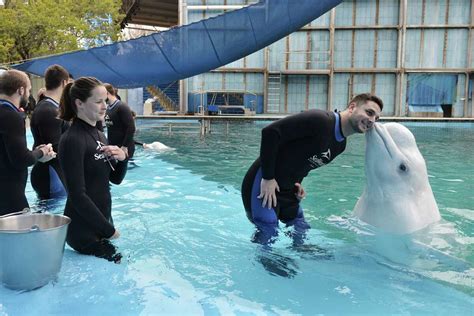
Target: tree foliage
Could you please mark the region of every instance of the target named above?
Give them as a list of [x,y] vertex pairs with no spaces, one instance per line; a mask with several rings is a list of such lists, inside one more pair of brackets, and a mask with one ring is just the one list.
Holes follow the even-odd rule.
[[0,8],[0,63],[10,63],[35,57],[65,52],[85,48],[100,46],[117,40],[120,30],[120,22],[123,16],[119,11],[122,1],[108,0],[97,1],[89,0],[10,0],[5,2],[4,8]]

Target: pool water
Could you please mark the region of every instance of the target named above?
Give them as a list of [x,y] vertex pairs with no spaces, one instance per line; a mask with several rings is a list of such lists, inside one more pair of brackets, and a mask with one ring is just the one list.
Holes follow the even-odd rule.
[[[112,186],[114,222],[123,236],[115,242],[125,257],[120,265],[76,253],[66,246],[62,268],[57,281],[31,292],[16,292],[0,287],[0,315],[40,315],[53,314],[86,315],[229,315],[399,314],[470,315],[474,307],[474,193],[474,124],[405,124],[414,134],[427,163],[430,180],[443,220],[428,229],[407,237],[400,237],[378,234],[369,226],[354,219],[351,212],[364,186],[364,137],[360,135],[350,137],[346,152],[329,165],[312,172],[303,183],[308,195],[302,204],[311,227],[304,247],[293,247],[290,229],[282,226],[278,239],[270,250],[250,241],[255,230],[247,219],[240,197],[240,187],[243,176],[259,152],[260,131],[267,123],[239,123],[230,125],[228,135],[224,124],[213,124],[213,133],[203,138],[196,134],[170,134],[153,127],[156,122],[140,122],[136,140],[148,142],[158,140],[176,150],[160,154],[137,149],[135,160],[137,166],[128,171],[125,181],[119,186]],[[65,201],[39,204],[29,184],[27,194],[32,207],[61,213]]]

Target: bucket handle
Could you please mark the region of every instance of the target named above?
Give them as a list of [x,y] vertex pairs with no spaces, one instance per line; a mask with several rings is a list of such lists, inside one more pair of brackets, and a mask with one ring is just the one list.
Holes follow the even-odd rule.
[[25,215],[32,212],[30,210],[29,208],[25,208],[21,211],[15,212],[0,216],[0,219],[5,218],[12,216],[21,215]]

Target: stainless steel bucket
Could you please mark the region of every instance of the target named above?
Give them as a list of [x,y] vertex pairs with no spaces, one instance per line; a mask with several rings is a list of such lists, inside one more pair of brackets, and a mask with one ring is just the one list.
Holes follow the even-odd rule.
[[37,214],[27,213],[25,214],[0,217],[0,282],[6,287],[17,290],[31,290],[43,286],[56,277],[61,267],[68,224],[72,221],[67,216],[48,214]]

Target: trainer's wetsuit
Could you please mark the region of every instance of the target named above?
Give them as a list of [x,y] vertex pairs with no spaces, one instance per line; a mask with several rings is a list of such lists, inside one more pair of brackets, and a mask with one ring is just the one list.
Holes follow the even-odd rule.
[[27,167],[34,164],[44,154],[39,150],[30,151],[27,147],[24,118],[16,107],[11,103],[5,100],[0,100],[0,215],[4,215],[10,213],[20,211],[29,206],[25,194],[25,190],[28,173]]
[[107,127],[107,133],[109,144],[121,147],[123,146],[128,148],[128,157],[132,159],[135,149],[135,144],[133,139],[135,131],[135,123],[130,108],[126,104],[117,99],[114,103],[108,106],[105,117],[105,123]]
[[[36,106],[32,116],[30,125],[34,141],[34,148],[39,145],[51,143],[55,152],[57,153],[60,137],[69,127],[69,123],[59,118],[58,113],[59,104],[53,99],[49,97],[44,97]],[[31,184],[40,199],[46,199],[66,196],[66,192],[64,186],[64,178],[57,157],[45,163],[38,162],[34,166],[31,173]]]
[[[242,198],[249,220],[256,224],[258,228],[271,235],[279,220],[289,225],[309,227],[304,219],[303,212],[296,197],[295,183],[301,183],[310,171],[328,163],[345,150],[346,142],[341,130],[339,113],[330,112],[319,110],[311,110],[284,118],[269,125],[262,130],[260,157],[255,161],[248,171],[243,181],[242,188]],[[272,211],[267,208],[262,207],[262,200],[256,198],[260,193],[260,183],[262,178],[267,179],[276,179],[281,192],[276,191],[277,201],[277,207]]]
[[120,261],[121,255],[115,253],[115,248],[108,240],[115,232],[111,214],[111,198],[109,181],[115,184],[121,183],[127,170],[127,162],[115,162],[115,160],[108,160],[100,150],[101,146],[108,143],[105,137],[96,127],[76,118],[69,129],[62,135],[59,146],[59,161],[65,177],[68,194],[64,214],[72,219],[67,235],[67,243],[78,252],[104,258],[110,261]]

